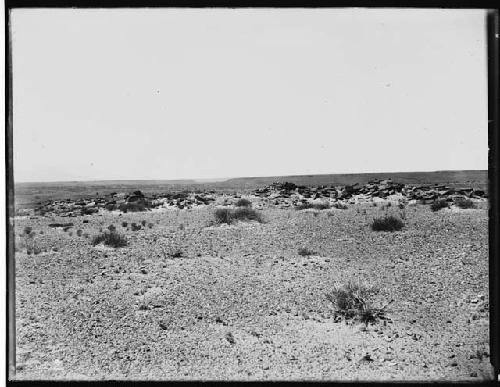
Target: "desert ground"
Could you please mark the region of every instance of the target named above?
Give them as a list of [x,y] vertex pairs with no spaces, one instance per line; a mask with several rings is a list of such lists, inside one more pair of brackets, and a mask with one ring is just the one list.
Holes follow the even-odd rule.
[[[55,196],[15,212],[16,307],[16,379],[197,380],[437,380],[478,381],[493,377],[489,357],[488,238],[488,200],[483,187],[458,191],[447,187],[425,188],[422,194],[408,184],[376,183],[357,190],[341,188],[336,193],[324,187],[307,189],[277,186],[230,193],[213,189],[207,194],[163,198],[155,194],[144,211],[124,211],[119,202],[146,200],[141,192],[110,195],[99,202],[91,197],[55,202]],[[365,301],[381,312],[368,322],[342,313],[331,294],[352,280],[373,290]],[[258,220],[236,219],[228,224],[216,220],[217,209],[236,210],[242,197],[251,203],[246,205],[258,214]],[[398,231],[374,231],[371,226],[375,218],[395,216],[405,225]],[[127,245],[120,247],[107,246],[94,238],[106,232],[122,235]],[[472,208],[461,208],[455,198],[462,195],[473,203]],[[434,212],[430,205],[443,196],[447,205]],[[324,206],[303,206],[322,202]]]

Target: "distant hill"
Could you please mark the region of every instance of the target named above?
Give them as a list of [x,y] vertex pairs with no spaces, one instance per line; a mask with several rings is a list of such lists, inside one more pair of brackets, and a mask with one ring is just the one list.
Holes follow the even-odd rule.
[[286,176],[260,177],[246,177],[230,179],[217,184],[222,187],[232,187],[247,188],[264,186],[272,184],[274,182],[291,182],[300,185],[352,185],[357,183],[364,184],[371,180],[384,179],[391,179],[395,182],[406,184],[445,184],[455,186],[463,186],[486,189],[488,181],[488,170],[470,170],[468,171],[447,171],[425,172],[403,172],[381,173],[339,174],[306,175]]

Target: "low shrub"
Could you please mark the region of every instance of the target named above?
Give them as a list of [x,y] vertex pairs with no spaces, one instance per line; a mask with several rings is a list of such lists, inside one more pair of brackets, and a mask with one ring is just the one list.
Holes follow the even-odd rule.
[[24,229],[24,234],[29,235],[32,231],[32,227],[28,226],[27,225]]
[[178,249],[174,250],[174,251],[170,253],[170,257],[175,258],[179,258],[183,257],[183,252],[179,249]]
[[233,221],[232,216],[232,212],[230,209],[226,208],[220,208],[215,211],[214,215],[217,223],[223,224],[221,223],[231,224]]
[[302,203],[295,206],[295,209],[298,210],[312,209],[323,210],[331,208],[329,203],[314,203],[304,202],[306,203]]
[[435,200],[430,206],[431,210],[434,212],[436,212],[444,208],[448,208],[448,202],[444,199],[438,199],[440,200]]
[[476,207],[473,201],[472,200],[463,198],[464,199],[459,199],[455,201],[455,205],[460,208],[463,209],[471,209]]
[[405,226],[402,220],[392,215],[388,215],[383,217],[374,219],[371,225],[371,229],[374,231],[391,231],[389,232],[401,230]]
[[128,245],[126,238],[122,235],[115,232],[105,232],[98,235],[93,238],[92,243],[93,246],[96,246],[97,244],[104,243],[104,245],[113,247],[118,248],[126,246]]
[[256,211],[250,208],[246,207],[236,208],[232,213],[232,217],[237,220],[247,221],[248,220],[252,220],[257,221],[261,223],[263,221],[261,215]]
[[136,223],[131,223],[131,227],[132,231],[136,231],[141,230],[142,226],[141,228],[141,225],[137,225]]
[[336,312],[348,319],[357,318],[366,324],[371,322],[375,322],[377,318],[383,316],[383,310],[370,307],[370,298],[377,293],[377,289],[374,288],[358,281],[349,280],[348,282],[341,287],[334,288],[331,292],[326,295],[326,298],[334,304],[336,308]]
[[98,212],[99,210],[97,208],[93,207],[82,207],[81,210],[81,214],[84,215],[90,215]]
[[81,237],[83,234],[83,232],[80,228],[78,231],[77,229],[77,233],[76,231],[78,237]]
[[52,223],[48,225],[48,226],[52,228],[62,228],[71,227],[75,225],[72,223]]
[[307,248],[302,247],[298,249],[298,254],[301,256],[306,256],[315,255],[316,253],[314,251],[310,250]]
[[128,226],[128,222],[124,221],[123,221],[121,225],[122,225],[122,227],[126,228]]
[[252,205],[251,201],[247,199],[243,198],[241,198],[234,204],[238,207],[251,207]]
[[109,211],[113,211],[117,209],[117,205],[112,203],[108,203],[105,205],[105,209]]
[[217,223],[222,224],[220,223],[232,224],[235,220],[246,221],[257,221],[261,223],[263,222],[262,216],[256,211],[250,208],[246,207],[240,207],[234,210],[226,208],[220,208],[216,210],[214,214]]
[[72,228],[74,226],[66,226],[68,227],[64,227],[63,230],[65,232],[66,232]]
[[148,226],[150,229],[153,228],[154,224],[152,223],[148,223]]
[[108,228],[108,230],[112,232],[116,231],[116,227],[113,225],[109,225]]
[[141,223],[143,227],[145,227],[147,222],[145,221],[147,220],[142,220]]
[[148,204],[142,201],[136,201],[138,202],[133,202],[121,203],[118,207],[119,210],[125,213],[130,212],[139,212],[148,211]]
[[341,209],[343,210],[348,209],[348,206],[339,202],[337,202],[333,204],[333,207],[337,209]]

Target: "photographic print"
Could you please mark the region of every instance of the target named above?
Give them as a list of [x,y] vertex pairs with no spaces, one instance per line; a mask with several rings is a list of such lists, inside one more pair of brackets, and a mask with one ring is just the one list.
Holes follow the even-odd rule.
[[14,210],[11,220],[13,253],[9,261],[14,274],[12,294],[10,379],[16,380],[443,381],[481,381],[495,379],[490,359],[488,132],[487,11],[479,9],[230,8],[14,8],[10,10],[11,137]]

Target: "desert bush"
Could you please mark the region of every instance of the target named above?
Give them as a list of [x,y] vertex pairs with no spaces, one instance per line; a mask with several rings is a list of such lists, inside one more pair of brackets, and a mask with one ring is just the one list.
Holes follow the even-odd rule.
[[145,221],[147,220],[142,220],[141,223],[143,227],[145,227],[147,222]]
[[179,225],[179,230],[184,230],[185,229],[185,225],[182,223],[180,224]]
[[436,212],[444,208],[448,208],[448,202],[444,199],[438,199],[440,200],[435,200],[430,206],[431,210],[434,212]]
[[72,223],[52,223],[48,225],[48,226],[52,228],[62,228],[71,227],[75,225]]
[[242,198],[241,198],[234,204],[238,207],[251,207],[252,205],[252,204],[248,199]]
[[109,246],[117,248],[127,246],[127,242],[126,238],[122,235],[115,232],[105,232],[95,236],[92,241],[92,245],[94,246],[98,244],[103,243],[107,246]]
[[374,219],[371,225],[371,229],[374,231],[396,231],[400,230],[405,226],[401,219],[391,215],[388,215],[383,217]]
[[312,209],[323,210],[331,208],[329,203],[313,203],[305,202],[307,203],[302,203],[295,206],[295,209],[298,210]]
[[116,231],[116,227],[113,225],[109,225],[108,228],[108,230],[112,232]]
[[337,209],[341,209],[343,210],[348,209],[348,206],[344,204],[337,202],[333,204],[333,207]]
[[66,232],[70,229],[72,229],[70,228],[74,226],[66,226],[68,227],[64,227],[63,230],[65,232]]
[[256,211],[250,208],[246,207],[240,207],[234,210],[223,208],[217,209],[214,214],[217,223],[222,223],[231,224],[236,220],[245,221],[249,221],[254,220],[262,223],[263,220],[260,214]]
[[308,249],[309,248],[302,247],[298,249],[298,254],[301,256],[307,256],[314,255],[317,254],[313,251]]
[[88,233],[84,233],[83,235],[84,239],[85,237],[86,239],[90,237],[90,236]]
[[32,227],[28,226],[26,226],[23,231],[24,231],[24,234],[29,235],[32,231]]
[[148,228],[152,229],[154,225],[153,223],[148,223]]
[[457,206],[462,209],[471,209],[476,207],[473,201],[469,199],[463,198],[464,199],[459,199],[455,201],[456,206]]
[[139,202],[133,202],[121,203],[118,208],[121,211],[125,213],[130,212],[140,212],[147,211],[148,207],[147,203],[146,203],[142,201],[137,201]]
[[263,222],[261,215],[256,211],[250,208],[244,207],[240,207],[242,208],[238,208],[232,212],[232,217],[237,220],[241,220],[244,221],[249,220],[253,220],[257,221],[261,223]]
[[83,232],[80,228],[78,231],[77,229],[77,233],[76,231],[78,237],[81,237],[83,233]]
[[336,312],[348,319],[356,317],[367,324],[374,321],[383,314],[383,310],[370,307],[369,303],[370,299],[377,291],[374,287],[368,286],[367,284],[357,281],[350,280],[341,287],[336,287],[329,293],[327,293],[326,298],[334,304],[336,308]]
[[105,205],[105,209],[109,211],[113,211],[117,209],[117,205],[113,203],[108,203]]
[[170,257],[175,258],[179,258],[183,257],[183,253],[182,250],[178,249],[173,250],[170,254]]
[[122,227],[126,228],[128,226],[128,222],[124,221],[123,221],[121,225],[122,225]]
[[219,208],[214,212],[215,218],[217,223],[222,223],[231,224],[233,221],[232,216],[232,212],[230,209],[224,208]]
[[136,223],[131,223],[131,227],[132,231],[136,231],[141,230],[142,226],[141,228],[141,225],[137,225]]
[[398,205],[399,209],[405,209],[405,204],[403,203],[399,203]]
[[98,209],[93,207],[82,207],[81,210],[81,214],[84,215],[90,215],[98,212]]

